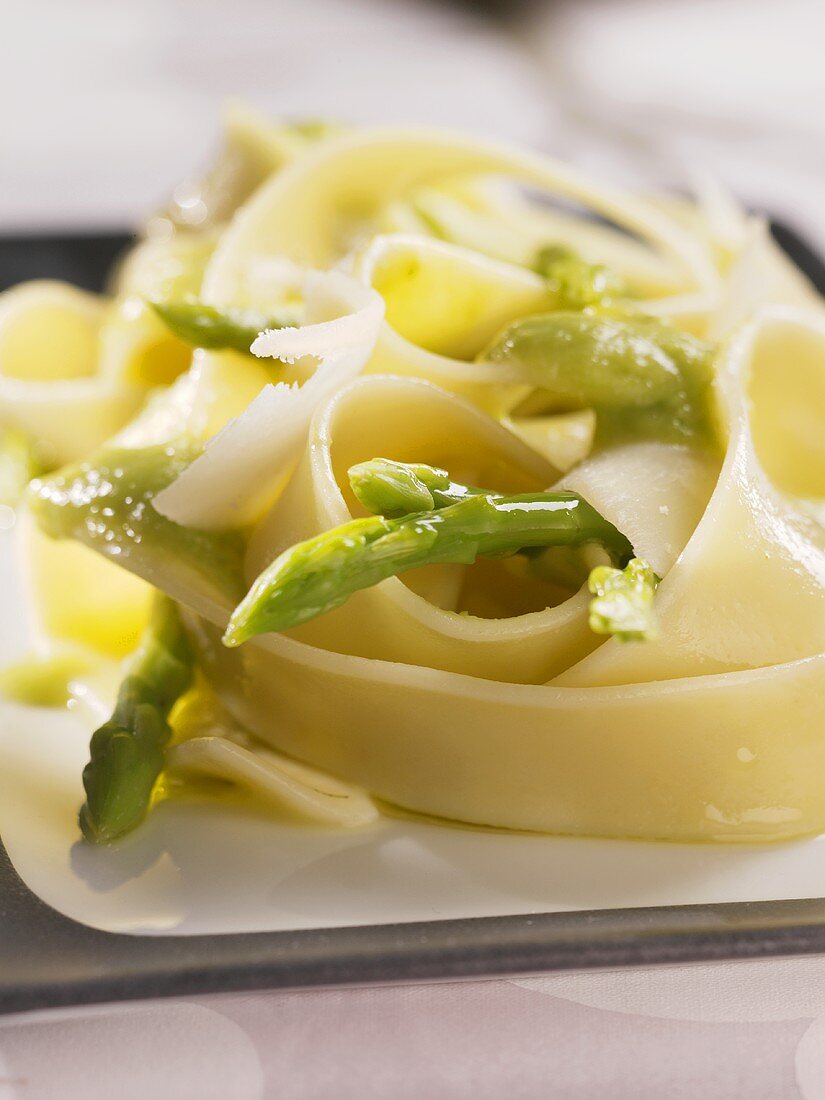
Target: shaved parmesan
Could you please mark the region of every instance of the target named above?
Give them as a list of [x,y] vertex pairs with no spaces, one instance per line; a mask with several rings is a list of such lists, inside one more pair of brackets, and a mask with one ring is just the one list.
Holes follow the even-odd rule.
[[181,743],[168,750],[167,763],[170,769],[228,780],[257,794],[283,812],[321,824],[339,827],[359,827],[374,821],[378,815],[375,805],[364,791],[264,747],[252,747],[253,741],[240,733],[233,738],[221,736],[201,736]]
[[377,338],[384,311],[382,297],[338,272],[308,274],[304,287],[308,324],[302,327],[266,331],[253,343],[253,353],[292,363],[307,356],[320,362],[304,385],[280,383],[267,385],[241,415],[231,421],[211,440],[198,458],[154,501],[155,509],[176,523],[208,529],[243,526],[254,521],[273,500],[291,475],[313,414],[320,403],[358,375],[366,365]]

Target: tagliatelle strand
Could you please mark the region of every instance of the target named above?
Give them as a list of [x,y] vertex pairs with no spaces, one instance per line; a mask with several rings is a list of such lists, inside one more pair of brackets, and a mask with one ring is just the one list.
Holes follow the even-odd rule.
[[705,288],[718,286],[718,277],[704,249],[675,223],[653,207],[608,187],[598,187],[570,168],[541,157],[438,131],[418,130],[366,130],[334,138],[283,171],[255,197],[238,218],[223,241],[203,289],[216,306],[232,291],[233,267],[240,259],[257,253],[281,255],[309,266],[328,266],[346,254],[383,204],[418,185],[461,175],[499,174],[584,204],[662,249],[688,279]]
[[16,287],[0,296],[0,424],[12,425],[26,433],[44,452],[51,466],[75,459],[114,433],[136,410],[143,394],[137,385],[99,372],[98,343],[106,309],[103,299],[55,281],[36,281]]

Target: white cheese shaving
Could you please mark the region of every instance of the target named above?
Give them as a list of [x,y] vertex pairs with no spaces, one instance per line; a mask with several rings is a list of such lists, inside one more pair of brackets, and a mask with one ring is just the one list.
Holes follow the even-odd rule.
[[261,746],[252,747],[251,741],[240,736],[233,740],[218,736],[200,736],[179,744],[168,750],[167,763],[171,769],[224,779],[240,785],[259,795],[283,812],[324,825],[340,827],[359,827],[374,821],[378,815],[375,804],[362,789],[342,782],[329,775]]
[[320,362],[304,385],[267,384],[241,415],[231,421],[209,441],[203,453],[153,502],[157,511],[180,524],[208,529],[241,526],[254,521],[280,490],[292,472],[315,409],[326,398],[358,375],[366,364],[376,341],[384,312],[383,299],[374,291],[337,272],[308,274],[303,288],[308,322],[304,327],[267,330],[254,341],[252,352],[290,363],[308,356]]

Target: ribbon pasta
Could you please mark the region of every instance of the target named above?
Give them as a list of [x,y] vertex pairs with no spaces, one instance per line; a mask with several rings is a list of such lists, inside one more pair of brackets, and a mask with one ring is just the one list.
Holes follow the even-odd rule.
[[[151,446],[174,451],[183,438],[196,454],[145,503],[163,522],[141,531],[120,562],[176,599],[205,674],[235,719],[272,749],[409,810],[471,823],[554,833],[672,839],[775,840],[825,829],[825,315],[817,295],[777,252],[759,222],[707,184],[700,204],[675,204],[627,196],[542,157],[438,132],[382,129],[339,132],[300,144],[201,248],[209,255],[195,291],[212,311],[298,309],[299,322],[261,332],[247,356],[237,350],[196,351],[189,369],[113,441],[123,458]],[[366,515],[346,471],[377,456],[447,470],[454,481],[507,494],[578,493],[627,538],[659,577],[657,637],[631,644],[593,634],[588,625],[588,592],[560,554],[543,574],[528,555],[424,565],[355,592],[345,603],[280,633],[262,633],[236,650],[220,642],[234,604],[228,587],[204,600],[187,573],[165,563],[160,530],[198,540],[199,554],[230,534],[243,540],[241,571],[244,588],[293,546]],[[535,265],[537,251],[551,245],[597,285],[603,266],[619,289],[576,315],[634,326],[653,341],[666,382],[677,368],[654,341],[664,331],[706,354],[708,422],[696,435],[613,438],[599,433],[602,398],[577,403],[484,352],[506,327],[528,317],[570,315],[556,284]],[[174,748],[175,765],[262,782],[249,745],[222,747],[213,736]],[[633,371],[597,345],[588,369],[617,369],[617,386]],[[70,306],[98,326],[99,305],[78,297]],[[32,424],[24,400],[0,388],[0,401],[18,402],[18,423]],[[61,458],[79,458],[79,447],[59,445]],[[46,486],[36,510],[56,506]],[[70,384],[92,386],[88,366]],[[92,541],[80,521],[65,532]]]

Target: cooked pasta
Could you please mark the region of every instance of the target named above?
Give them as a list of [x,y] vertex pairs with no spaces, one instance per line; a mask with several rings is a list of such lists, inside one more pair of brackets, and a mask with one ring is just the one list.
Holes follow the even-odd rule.
[[[224,162],[151,223],[104,298],[48,283],[19,288],[0,298],[0,418],[42,448],[48,469],[28,489],[35,590],[51,633],[117,651],[100,613],[113,560],[159,593],[153,618],[129,667],[112,718],[93,738],[82,824],[90,839],[111,841],[140,821],[170,770],[220,775],[325,822],[360,826],[376,812],[369,798],[457,822],[554,833],[669,839],[769,840],[825,830],[825,316],[818,295],[773,243],[764,223],[709,184],[695,201],[629,196],[544,157],[431,130],[278,128],[236,113]],[[86,544],[69,612],[54,581],[63,542]],[[130,639],[145,625],[147,586],[120,614]],[[209,722],[178,721],[194,692],[210,692]]]

